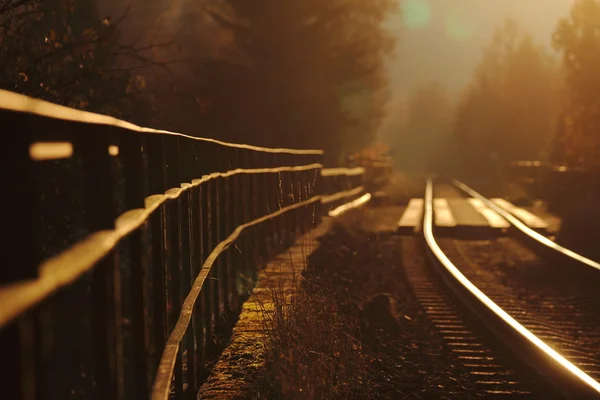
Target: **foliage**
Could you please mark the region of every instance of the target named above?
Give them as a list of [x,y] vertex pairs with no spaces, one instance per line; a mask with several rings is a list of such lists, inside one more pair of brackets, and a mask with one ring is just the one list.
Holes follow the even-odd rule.
[[389,184],[393,169],[393,165],[390,153],[391,151],[389,146],[380,142],[375,142],[352,154],[348,158],[351,165],[365,168],[364,181],[365,190],[370,191],[375,191]]
[[[0,87],[68,106],[116,116],[138,123],[197,135],[270,146],[325,148],[334,163],[372,140],[382,117],[386,93],[384,58],[392,49],[392,41],[381,25],[394,0],[337,0],[329,2],[310,0],[300,4],[262,0],[251,5],[239,0],[206,0],[169,7],[166,29],[146,21],[154,11],[136,9],[133,16],[125,14],[115,20],[99,17],[98,7],[114,13],[118,6],[114,0],[101,3],[97,0],[0,0]],[[151,40],[150,44],[124,43],[124,38],[144,37]],[[158,65],[171,74],[145,68]],[[180,58],[186,62],[173,68],[174,58]],[[148,25],[153,25],[160,34],[152,34]],[[152,1],[147,10],[158,8]]]
[[[0,71],[0,88],[43,99],[71,107],[93,111],[129,119],[139,118],[145,102],[142,93],[146,84],[143,76],[132,73],[135,69],[152,64],[151,60],[143,55],[143,48],[119,43],[118,26],[126,15],[113,22],[110,17],[102,19],[97,16],[95,0],[1,0],[0,5],[0,63],[3,67]],[[126,57],[136,59],[137,63],[126,65],[121,61]]]
[[503,25],[497,28],[492,42],[485,51],[474,78],[458,105],[455,121],[455,133],[458,139],[463,157],[471,167],[483,168],[491,166],[498,162],[505,163],[511,160],[536,159],[544,155],[552,139],[556,105],[557,70],[551,58],[542,47],[535,43],[530,35],[514,21],[508,19]]
[[263,399],[373,399],[371,387],[367,381],[367,370],[369,363],[363,344],[351,334],[359,328],[359,322],[357,318],[345,315],[329,293],[322,292],[312,285],[308,291],[300,287],[294,297],[285,296],[283,288],[272,288],[274,307],[273,313],[264,318],[266,361],[266,374],[259,386],[261,391],[250,398]]
[[[393,3],[389,0],[365,1],[351,0],[287,2],[263,0],[250,4],[240,0],[227,0],[209,11],[219,24],[233,33],[235,53],[229,60],[213,59],[205,64],[210,77],[207,89],[213,103],[211,108],[215,119],[224,122],[223,133],[232,139],[252,142],[264,145],[294,147],[320,147],[325,149],[334,163],[346,154],[365,145],[370,140],[381,117],[385,92],[384,57],[391,49],[391,41],[380,25]],[[342,142],[349,147],[343,149]]]
[[554,153],[555,160],[579,166],[599,166],[598,156],[600,149],[600,2],[596,0],[576,0],[573,5],[569,16],[560,20],[553,36],[553,43],[556,50],[561,52],[566,76],[566,85],[561,117],[559,121],[559,136],[555,146]]
[[364,165],[365,163],[387,161],[391,150],[389,146],[386,144],[378,142],[375,142],[355,152],[349,156],[349,159],[355,162],[359,165]]

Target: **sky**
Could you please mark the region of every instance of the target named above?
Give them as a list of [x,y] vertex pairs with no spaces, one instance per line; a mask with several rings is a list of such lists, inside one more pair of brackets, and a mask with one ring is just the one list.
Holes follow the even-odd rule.
[[539,42],[550,48],[551,36],[558,20],[568,14],[572,0],[398,0],[401,5],[401,12],[389,19],[390,28],[398,38],[395,59],[390,66],[394,92],[408,93],[426,81],[439,80],[453,94],[457,94],[468,82],[481,56],[482,49],[491,39],[495,27],[508,17],[515,19],[530,31]]

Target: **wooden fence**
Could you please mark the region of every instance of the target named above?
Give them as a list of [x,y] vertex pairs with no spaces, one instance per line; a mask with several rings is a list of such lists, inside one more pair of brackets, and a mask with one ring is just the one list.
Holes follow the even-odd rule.
[[364,169],[322,169],[322,150],[274,149],[228,143],[144,128],[111,118],[58,106],[0,90],[0,124],[5,142],[3,160],[5,218],[4,262],[0,270],[0,344],[6,372],[1,376],[3,398],[12,399],[194,399],[213,359],[218,356],[228,330],[253,285],[256,274],[266,261],[292,244],[297,236],[311,229],[334,207],[365,195],[363,187]]

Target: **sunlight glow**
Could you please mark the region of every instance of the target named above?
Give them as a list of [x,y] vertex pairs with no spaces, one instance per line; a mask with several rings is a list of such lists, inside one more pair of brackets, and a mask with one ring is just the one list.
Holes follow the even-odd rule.
[[444,23],[446,34],[454,39],[461,41],[467,39],[471,37],[471,32],[468,26],[458,16],[450,14],[445,16],[445,19]]
[[29,154],[31,159],[37,161],[53,160],[69,158],[73,155],[73,145],[68,142],[37,142],[30,145]]

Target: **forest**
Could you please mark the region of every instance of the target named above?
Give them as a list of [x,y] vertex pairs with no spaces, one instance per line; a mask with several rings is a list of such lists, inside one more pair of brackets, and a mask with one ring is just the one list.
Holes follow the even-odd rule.
[[0,6],[0,88],[80,109],[111,115],[140,125],[229,141],[274,147],[321,148],[326,150],[328,163],[338,164],[349,154],[373,140],[386,100],[385,58],[392,50],[392,39],[380,25],[394,5],[393,0],[350,0],[287,2],[261,0],[249,5],[241,0],[161,1],[135,1],[125,7],[116,1],[76,0],[2,0]]
[[391,147],[397,151],[397,166],[410,171],[441,171],[457,173],[476,170],[487,173],[512,161],[533,160],[589,169],[599,167],[600,134],[600,2],[596,0],[574,0],[569,14],[557,22],[552,37],[552,50],[535,41],[527,27],[512,17],[496,28],[491,42],[482,50],[479,64],[473,74],[470,82],[458,97],[451,96],[443,85],[436,81],[427,82],[404,100],[390,103],[388,109],[393,115],[386,137]]
[[432,81],[406,96],[404,102],[393,101],[386,64],[391,57],[411,57],[393,52],[396,37],[382,26],[388,15],[403,3],[393,0],[362,0],[304,1],[301,5],[270,0],[259,0],[251,6],[240,0],[147,1],[136,0],[126,6],[115,0],[1,0],[0,11],[0,88],[80,109],[111,115],[145,126],[237,142],[277,147],[324,148],[328,164],[344,164],[350,154],[383,140],[398,154],[397,166],[410,171],[455,171],[492,168],[516,160],[539,160],[588,168],[597,167],[600,144],[600,4],[599,0],[575,0],[569,15],[558,21],[552,38],[553,51],[539,44],[518,20],[508,19],[497,28],[494,37],[485,49],[469,84],[458,98],[449,94],[441,83]]

